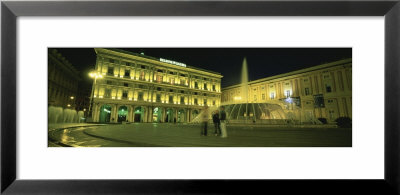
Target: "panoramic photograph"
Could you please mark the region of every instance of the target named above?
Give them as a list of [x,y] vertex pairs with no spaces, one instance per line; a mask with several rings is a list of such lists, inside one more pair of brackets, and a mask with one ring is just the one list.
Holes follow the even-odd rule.
[[352,147],[352,48],[48,48],[48,147]]

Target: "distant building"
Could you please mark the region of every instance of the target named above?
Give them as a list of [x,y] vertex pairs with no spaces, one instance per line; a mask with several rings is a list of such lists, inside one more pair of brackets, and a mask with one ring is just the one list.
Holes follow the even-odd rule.
[[79,77],[79,72],[73,67],[71,63],[66,60],[56,49],[49,49],[48,52],[48,105],[53,106],[65,108],[76,109],[76,100],[78,93],[78,84],[81,80]]
[[220,105],[221,95],[221,89],[220,87],[222,74],[189,66],[180,62],[176,62],[168,59],[156,58],[121,50],[96,48],[95,50],[97,57],[95,71],[103,76],[103,78],[94,80],[91,98],[93,103],[92,108],[93,122],[120,122],[124,121],[135,122],[173,122],[175,118],[177,122],[190,122],[197,116],[205,105],[218,107]]
[[[86,117],[90,105],[90,101],[91,89],[90,84],[89,87],[84,84],[81,81],[82,85],[81,83],[78,88],[78,93],[76,99],[76,110],[80,111],[84,111]],[[87,76],[86,74],[85,76]]]
[[[293,112],[296,116],[296,118],[302,122],[312,122],[319,118],[326,118],[328,122],[332,122],[339,117],[352,117],[352,59],[345,59],[300,70],[248,82],[247,89],[247,93],[243,94],[243,85],[240,84],[227,87],[222,89],[222,105],[230,105],[244,103],[242,97],[247,95],[247,103],[261,103],[278,104],[284,109],[286,113]],[[262,112],[263,108],[257,109],[262,111],[259,113],[245,113],[249,116],[259,115],[257,119],[272,119],[279,118],[279,116],[274,116],[267,112]],[[280,118],[288,118],[282,116]],[[234,109],[240,109],[232,107]]]

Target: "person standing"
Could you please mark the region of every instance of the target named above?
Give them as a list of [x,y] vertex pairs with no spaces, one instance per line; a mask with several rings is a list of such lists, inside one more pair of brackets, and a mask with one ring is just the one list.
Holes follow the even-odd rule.
[[201,129],[201,135],[207,136],[207,130],[209,115],[209,110],[207,104],[204,108],[201,118],[202,122]]
[[219,136],[221,135],[220,122],[219,116],[219,112],[217,109],[214,114],[212,116],[213,121],[215,129],[215,133],[214,131],[215,136]]
[[227,136],[226,121],[226,113],[223,106],[221,106],[220,119],[220,126],[222,135],[221,136],[222,138],[226,138]]

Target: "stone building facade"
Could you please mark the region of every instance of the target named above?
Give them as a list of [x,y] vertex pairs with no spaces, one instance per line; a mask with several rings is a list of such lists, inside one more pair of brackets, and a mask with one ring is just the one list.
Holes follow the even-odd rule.
[[78,84],[81,80],[79,77],[79,72],[73,67],[71,63],[64,58],[56,49],[48,49],[48,106],[53,106],[65,108],[75,109],[75,102],[78,92]]
[[185,64],[166,59],[152,57],[117,49],[94,48],[97,55],[95,67],[95,71],[104,77],[93,82],[93,91],[91,96],[92,102],[92,116],[94,122],[108,123],[119,122],[190,122],[198,115],[205,105],[218,107],[221,102],[221,82],[222,74],[189,66]]
[[242,94],[243,85],[239,84],[222,89],[222,105],[243,103],[242,96],[247,95],[247,103],[268,103],[281,105],[287,111],[295,110],[299,120],[303,122],[309,122],[319,118],[326,118],[328,122],[332,122],[339,117],[352,117],[352,59],[341,60],[300,70],[248,82],[247,87],[247,94]]

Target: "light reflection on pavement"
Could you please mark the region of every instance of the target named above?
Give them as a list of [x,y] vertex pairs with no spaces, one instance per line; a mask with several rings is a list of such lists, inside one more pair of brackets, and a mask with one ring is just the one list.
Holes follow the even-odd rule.
[[352,129],[326,128],[307,128],[252,126],[228,126],[228,138],[223,138],[214,136],[214,127],[209,124],[208,137],[200,136],[200,126],[191,124],[175,124],[141,123],[135,123],[131,124],[123,124],[81,127],[65,128],[49,131],[49,147],[60,146],[85,147],[178,147],[351,147],[352,143]]

